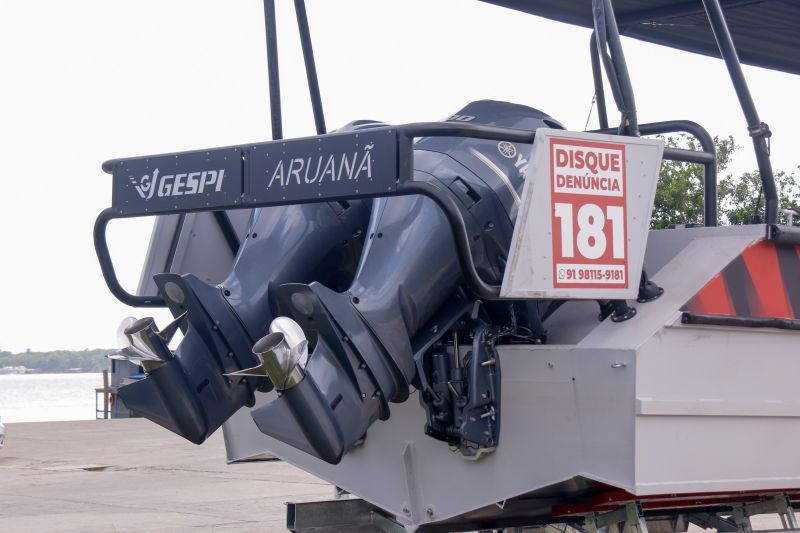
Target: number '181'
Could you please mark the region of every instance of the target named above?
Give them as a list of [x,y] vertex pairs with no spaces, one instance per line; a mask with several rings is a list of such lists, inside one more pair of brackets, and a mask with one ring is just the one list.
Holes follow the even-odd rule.
[[614,259],[625,259],[623,207],[619,206],[607,206],[605,212],[600,206],[590,203],[584,204],[578,209],[577,216],[578,233],[574,234],[573,213],[573,203],[555,203],[555,216],[560,219],[562,257],[567,258],[575,257],[575,245],[579,254],[588,259],[596,259],[606,255],[607,241],[604,230],[606,221],[610,221],[611,225],[612,245],[612,255]]

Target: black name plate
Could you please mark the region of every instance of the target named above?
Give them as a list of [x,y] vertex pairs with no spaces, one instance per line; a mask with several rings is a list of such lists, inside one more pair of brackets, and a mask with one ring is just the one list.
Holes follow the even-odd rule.
[[113,183],[112,206],[122,214],[138,214],[231,207],[243,203],[243,166],[242,149],[235,147],[137,158],[112,161]]
[[249,146],[250,171],[246,191],[249,201],[256,203],[288,203],[340,198],[352,198],[367,195],[385,194],[396,190],[398,174],[397,143],[396,129],[391,128],[376,128],[349,132]]
[[218,210],[374,196],[392,193],[398,188],[398,145],[397,130],[388,126],[354,132],[337,133],[313,137],[240,146],[108,161],[102,167],[113,174],[113,189],[112,206],[122,215],[137,215],[204,210]]

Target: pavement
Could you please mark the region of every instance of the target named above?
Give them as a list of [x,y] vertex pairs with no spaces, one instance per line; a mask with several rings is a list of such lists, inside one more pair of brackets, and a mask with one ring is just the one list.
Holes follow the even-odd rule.
[[[16,423],[6,425],[6,446],[0,450],[0,533],[53,532],[268,532],[286,532],[286,503],[332,499],[334,490],[331,485],[277,459],[227,465],[222,432],[218,432],[201,446],[196,446],[142,418],[92,421]],[[780,519],[775,515],[752,516],[754,529],[781,529]],[[691,524],[688,531],[704,531]]]
[[261,461],[227,465],[222,432],[217,432],[204,445],[196,446],[141,418],[92,421],[16,423],[6,424],[6,446],[0,450],[0,531],[5,532],[176,532],[286,532],[286,501],[311,501],[332,498],[334,489],[331,485],[281,461]]

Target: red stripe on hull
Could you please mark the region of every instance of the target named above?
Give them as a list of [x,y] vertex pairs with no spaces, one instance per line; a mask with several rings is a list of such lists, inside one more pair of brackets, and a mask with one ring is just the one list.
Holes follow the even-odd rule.
[[736,314],[727,288],[722,273],[719,273],[711,280],[691,299],[685,309],[693,313],[732,316]]
[[749,247],[742,253],[742,257],[748,269],[756,294],[748,294],[751,313],[755,317],[763,317],[794,318],[791,306],[787,298],[778,260],[776,247],[774,243],[762,241]]

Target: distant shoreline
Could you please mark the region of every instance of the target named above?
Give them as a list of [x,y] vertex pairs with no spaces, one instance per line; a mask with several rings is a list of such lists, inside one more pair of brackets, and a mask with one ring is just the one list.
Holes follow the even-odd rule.
[[26,352],[13,354],[9,352],[0,351],[0,375],[58,374],[91,373],[96,373],[109,368],[109,361],[106,355],[114,351],[113,349],[88,349],[84,350],[61,350],[45,352]]

